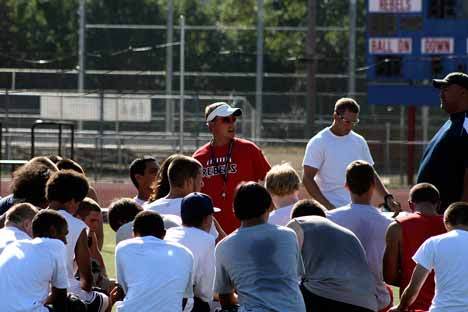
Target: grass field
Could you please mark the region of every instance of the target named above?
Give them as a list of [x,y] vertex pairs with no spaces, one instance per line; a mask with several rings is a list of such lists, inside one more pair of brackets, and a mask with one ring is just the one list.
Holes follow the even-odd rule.
[[[104,233],[105,237],[103,249],[102,251],[102,255],[106,264],[107,271],[109,278],[115,278],[115,263],[114,259],[115,245],[115,234],[112,230],[108,224],[104,224]],[[399,289],[393,286],[394,298],[394,302],[396,305],[399,301]]]
[[114,259],[115,247],[115,233],[110,227],[108,224],[104,224],[104,245],[102,250],[102,254],[106,267],[108,275],[111,278],[115,278],[115,263]]

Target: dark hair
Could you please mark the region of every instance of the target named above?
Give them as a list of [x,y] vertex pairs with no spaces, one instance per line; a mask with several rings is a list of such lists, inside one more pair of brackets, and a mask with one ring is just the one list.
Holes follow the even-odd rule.
[[193,215],[188,218],[186,217],[182,219],[183,226],[184,225],[190,227],[199,227],[203,224],[203,220],[208,216]]
[[336,101],[335,105],[334,110],[337,114],[343,114],[347,111],[349,111],[356,114],[360,112],[360,107],[359,105],[354,99],[350,98],[341,98]]
[[117,231],[121,225],[125,224],[134,220],[136,215],[143,210],[139,205],[135,203],[133,199],[127,198],[122,198],[111,203],[108,209],[108,216],[109,224],[113,231]]
[[174,158],[169,166],[168,171],[168,176],[169,182],[171,187],[183,187],[186,181],[191,178],[196,178],[200,172],[202,168],[201,164],[194,158],[182,155],[178,155],[178,156]]
[[346,172],[346,183],[351,193],[358,195],[361,195],[365,193],[374,185],[375,173],[373,167],[368,163],[364,161],[358,160],[348,165]]
[[468,203],[466,202],[456,202],[449,205],[444,214],[444,221],[452,226],[462,225],[463,226],[468,226]]
[[292,209],[291,214],[291,219],[300,217],[305,216],[319,216],[327,218],[326,217],[326,208],[321,204],[317,201],[313,199],[304,199],[295,203]]
[[96,212],[101,213],[101,209],[98,203],[92,199],[88,197],[85,197],[80,203],[75,215],[80,217],[82,219],[86,218],[92,211]]
[[71,170],[63,170],[57,172],[53,174],[47,183],[46,188],[46,196],[49,202],[52,201],[56,201],[61,203],[65,203],[73,199],[77,201],[81,201],[85,198],[87,194],[89,189],[89,185],[87,180],[84,175]]
[[150,156],[145,156],[142,158],[137,158],[133,160],[129,167],[129,172],[130,178],[135,187],[138,188],[138,183],[135,177],[136,174],[143,175],[144,175],[146,167],[147,162],[153,162],[157,163],[155,158]]
[[411,202],[416,203],[428,202],[434,204],[438,203],[440,200],[440,194],[436,187],[433,185],[429,183],[419,183],[412,187],[410,191],[409,196]]
[[168,170],[169,166],[171,163],[179,154],[173,154],[166,158],[162,163],[158,172],[156,179],[156,184],[154,192],[150,196],[148,200],[150,202],[151,202],[166,196],[169,192],[170,190],[170,186],[168,176]]
[[259,184],[255,182],[247,182],[239,184],[236,190],[234,197],[234,204],[233,202],[235,216],[240,220],[246,220],[255,218],[259,217],[266,212],[270,208],[272,201],[271,196],[265,188]]
[[59,170],[72,170],[74,171],[82,174],[85,175],[84,169],[75,161],[71,159],[64,158],[60,160],[56,163],[56,164]]
[[6,217],[5,222],[11,222],[15,224],[19,224],[24,221],[27,220],[32,220],[39,210],[29,203],[20,203],[12,206],[6,213]]
[[30,162],[19,168],[13,173],[13,178],[11,188],[11,190],[16,200],[27,202],[39,207],[47,207],[46,190],[46,184],[53,172],[49,167],[40,162],[36,161],[34,162]]
[[133,229],[134,233],[140,236],[154,236],[158,238],[163,239],[165,234],[164,222],[161,216],[157,213],[153,211],[142,211],[137,214],[133,223]]
[[49,209],[46,209],[39,211],[33,219],[32,224],[33,237],[52,237],[51,228],[52,226],[57,231],[64,229],[67,225],[65,218],[56,211]]

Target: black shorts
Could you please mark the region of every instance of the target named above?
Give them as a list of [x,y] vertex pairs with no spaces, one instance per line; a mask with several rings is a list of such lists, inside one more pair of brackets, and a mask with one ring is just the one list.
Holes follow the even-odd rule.
[[335,312],[339,311],[354,312],[371,312],[373,311],[366,308],[345,303],[325,298],[314,294],[309,291],[302,285],[300,287],[304,300],[306,307],[307,312],[311,311],[318,312]]
[[103,293],[97,291],[93,291],[93,296],[91,301],[85,303],[87,307],[87,312],[102,312],[106,311],[107,308],[109,303],[108,297]]

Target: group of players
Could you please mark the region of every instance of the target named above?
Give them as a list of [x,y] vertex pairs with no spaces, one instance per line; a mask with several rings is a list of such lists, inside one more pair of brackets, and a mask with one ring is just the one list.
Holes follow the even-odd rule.
[[[134,198],[122,198],[112,202],[105,217],[116,234],[116,279],[108,278],[101,253],[103,242],[103,215],[96,192],[88,183],[83,169],[74,161],[57,157],[36,157],[14,172],[10,195],[0,200],[0,295],[0,311],[110,311],[114,305],[117,311],[279,311],[466,311],[468,307],[468,270],[464,263],[468,253],[468,75],[453,73],[441,80],[434,80],[434,86],[441,90],[441,105],[451,117],[434,137],[423,156],[416,185],[411,188],[408,199],[410,210],[400,213],[402,207],[384,185],[373,167],[373,161],[365,139],[352,130],[359,121],[359,105],[351,98],[339,99],[335,105],[332,124],[315,135],[307,145],[303,163],[303,186],[312,198],[300,200],[301,178],[289,164],[271,166],[260,149],[253,142],[235,137],[236,120],[243,112],[222,102],[209,105],[205,111],[205,119],[213,138],[190,157],[178,154],[171,155],[160,164],[152,157],[137,158],[130,164],[130,177],[138,192]],[[376,194],[391,213],[384,213],[370,203]],[[391,285],[400,287],[401,303],[393,307],[393,294]]]

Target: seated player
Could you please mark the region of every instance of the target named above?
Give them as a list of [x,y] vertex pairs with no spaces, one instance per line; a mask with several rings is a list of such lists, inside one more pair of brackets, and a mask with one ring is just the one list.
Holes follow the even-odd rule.
[[[88,192],[88,183],[86,179],[83,175],[71,170],[65,170],[54,173],[47,183],[46,188],[46,195],[49,202],[49,208],[58,211],[66,220],[68,225],[67,246],[67,255],[66,260],[68,276],[70,285],[69,292],[73,294],[83,301],[87,306],[87,312],[104,312],[110,304],[108,298],[105,294],[92,290],[93,280],[91,270],[91,261],[86,230],[87,226],[83,221],[75,217],[75,215],[80,203],[85,197]],[[75,263],[79,274],[79,281],[75,276]]]
[[0,230],[0,255],[6,246],[12,242],[23,239],[30,239],[32,236],[32,221],[38,210],[32,205],[27,203],[23,203],[15,205],[8,210],[6,214],[6,218],[5,227]]
[[288,228],[268,223],[269,209],[272,203],[271,196],[265,188],[256,182],[249,182],[239,185],[234,197],[234,213],[241,223],[240,227],[216,245],[216,267],[215,290],[219,295],[220,304],[225,309],[240,303],[240,311],[283,311],[306,312],[304,301],[300,291],[298,281],[303,272],[302,259],[294,231]]
[[423,243],[412,258],[416,264],[409,284],[404,291],[399,304],[390,311],[407,311],[417,297],[420,290],[433,269],[435,273],[435,295],[432,301],[429,311],[434,312],[459,312],[468,310],[468,268],[466,264],[466,259],[468,259],[468,203],[464,202],[457,202],[450,205],[444,213],[444,223],[448,232],[430,238]]
[[296,232],[305,268],[305,274],[301,286],[307,311],[326,312],[331,311],[364,312],[376,311],[377,303],[375,295],[375,281],[367,263],[365,252],[358,238],[349,230],[326,219],[324,212],[326,208],[313,199],[295,203],[292,213],[293,219],[286,225]]
[[298,173],[288,164],[274,165],[268,172],[265,179],[265,186],[272,198],[275,209],[269,214],[269,224],[286,225],[290,220],[291,211],[294,204],[298,201],[299,187],[301,182]]
[[2,299],[0,301],[0,311],[10,312],[31,311],[39,312],[56,311],[67,311],[67,293],[68,283],[67,270],[65,261],[66,257],[66,236],[68,231],[66,220],[57,212],[50,210],[41,210],[34,218],[32,222],[33,240],[19,240],[8,245],[0,256],[0,291]]
[[137,204],[141,206],[148,201],[151,194],[153,193],[159,168],[155,158],[147,156],[141,158],[137,158],[133,160],[129,167],[129,172],[131,180],[133,184],[137,190],[137,194],[134,198],[134,200]]
[[163,220],[159,214],[151,211],[143,211],[138,214],[134,221],[134,238],[120,242],[116,247],[116,263],[117,281],[120,286],[112,292],[113,300],[123,300],[116,303],[116,311],[163,312],[172,312],[181,311],[183,298],[192,298],[193,286],[191,277],[193,266],[193,257],[190,251],[180,244],[164,241],[165,232]]
[[378,307],[379,311],[387,311],[391,308],[393,300],[393,294],[392,289],[383,281],[383,257],[385,246],[385,236],[388,225],[393,221],[386,217],[375,207],[371,205],[371,200],[376,186],[374,168],[368,163],[364,161],[354,161],[347,166],[346,175],[346,186],[350,193],[351,197],[351,204],[328,212],[328,218],[332,221],[352,231],[358,238],[362,244],[366,253],[368,264],[376,282],[376,289],[375,294],[377,297]]
[[80,204],[76,213],[75,216],[83,221],[88,226],[87,237],[88,244],[91,260],[91,269],[93,277],[93,286],[98,287],[105,291],[108,294],[113,287],[113,283],[107,276],[105,264],[98,246],[96,232],[102,219],[102,214],[100,206],[92,199],[86,196]]
[[213,299],[213,291],[215,271],[215,256],[214,252],[215,246],[215,238],[209,232],[212,225],[213,214],[220,209],[213,207],[212,199],[207,195],[200,193],[192,193],[182,198],[181,208],[182,226],[169,229],[166,234],[165,240],[172,242],[179,243],[188,248],[192,253],[194,257],[194,270],[193,274],[194,292],[194,306],[191,312],[210,312],[210,304]]
[[[409,206],[413,213],[397,218],[388,228],[386,236],[386,246],[383,263],[384,269],[384,279],[389,284],[400,287],[400,296],[412,277],[411,276],[416,265],[412,258],[419,247],[429,238],[446,232],[443,222],[443,217],[437,214],[440,203],[440,196],[438,191],[432,184],[426,183],[420,183],[411,188],[409,196]],[[420,310],[427,311],[429,308],[434,295],[434,276],[432,272],[424,284],[417,298],[410,307],[411,310]]]

